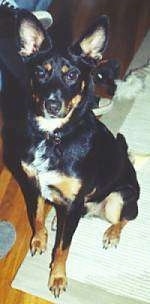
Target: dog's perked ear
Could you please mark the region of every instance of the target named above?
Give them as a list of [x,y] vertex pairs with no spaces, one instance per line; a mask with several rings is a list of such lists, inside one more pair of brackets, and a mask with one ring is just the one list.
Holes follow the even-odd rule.
[[24,57],[30,56],[40,51],[40,50],[43,45],[43,50],[44,48],[51,49],[52,47],[52,43],[45,30],[39,20],[31,13],[25,10],[20,10],[20,12],[18,15],[18,20],[17,27],[18,33],[17,42],[17,46],[19,54]]
[[107,16],[105,15],[101,15],[96,21],[88,30],[85,34],[84,33],[76,44],[69,50],[76,55],[82,56],[82,57],[86,62],[90,64],[95,63],[102,59],[102,55],[107,45],[108,39],[108,31],[109,21]]
[[22,59],[30,60],[30,56],[38,54],[40,49],[44,54],[41,56],[45,56],[45,53],[49,51],[52,47],[52,43],[42,25],[38,19],[30,12],[26,10],[21,9],[17,9],[6,7],[2,5],[0,8],[0,69],[2,68],[2,64],[9,71],[21,82],[26,82],[27,77],[26,69]]

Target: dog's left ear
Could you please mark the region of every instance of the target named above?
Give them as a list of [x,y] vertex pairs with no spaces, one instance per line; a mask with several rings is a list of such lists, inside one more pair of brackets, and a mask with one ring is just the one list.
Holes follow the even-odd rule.
[[89,29],[79,40],[71,49],[71,53],[72,52],[77,55],[82,56],[87,62],[91,63],[94,61],[95,63],[100,60],[102,59],[102,54],[104,51],[107,45],[108,37],[108,29],[109,21],[107,16],[103,15],[99,17],[99,18]]

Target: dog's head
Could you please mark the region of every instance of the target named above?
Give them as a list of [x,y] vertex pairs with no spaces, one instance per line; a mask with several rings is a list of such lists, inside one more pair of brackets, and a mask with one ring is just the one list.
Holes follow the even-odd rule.
[[30,73],[31,84],[33,100],[33,107],[35,116],[40,120],[41,119],[49,120],[53,124],[56,120],[62,123],[68,121],[75,110],[80,108],[84,109],[89,108],[92,98],[92,85],[91,70],[96,67],[101,58],[107,43],[108,23],[108,18],[105,16],[101,16],[77,42],[66,50],[61,51],[57,50],[53,42],[41,25],[32,14],[28,15],[28,14],[21,19],[20,20],[18,28],[18,51],[20,55],[28,65]]

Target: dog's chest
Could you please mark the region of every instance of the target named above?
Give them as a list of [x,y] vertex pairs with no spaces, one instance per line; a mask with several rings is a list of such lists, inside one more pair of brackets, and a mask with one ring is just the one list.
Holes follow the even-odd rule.
[[35,181],[41,193],[42,197],[51,201],[58,204],[64,203],[69,200],[69,201],[73,201],[75,197],[78,193],[81,186],[81,182],[78,178],[65,174],[61,169],[61,171],[55,168],[55,164],[53,167],[53,162],[57,162],[57,158],[53,151],[50,150],[48,154],[47,151],[46,140],[42,140],[37,146],[34,150],[33,154],[32,161],[22,160],[21,164],[23,169],[29,178],[37,180]]

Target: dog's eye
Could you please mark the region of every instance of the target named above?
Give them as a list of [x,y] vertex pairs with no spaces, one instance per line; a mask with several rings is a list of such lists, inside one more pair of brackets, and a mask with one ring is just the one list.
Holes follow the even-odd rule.
[[39,66],[39,68],[38,66],[35,72],[36,75],[39,80],[43,79],[44,77],[45,79],[46,72],[44,68]]
[[68,81],[72,81],[70,82],[75,81],[73,82],[77,81],[79,74],[77,70],[71,70],[73,71],[69,71],[66,75],[66,80]]
[[38,75],[39,73],[39,77],[41,77],[41,78],[45,76],[45,72],[46,71],[43,70],[39,71]]

